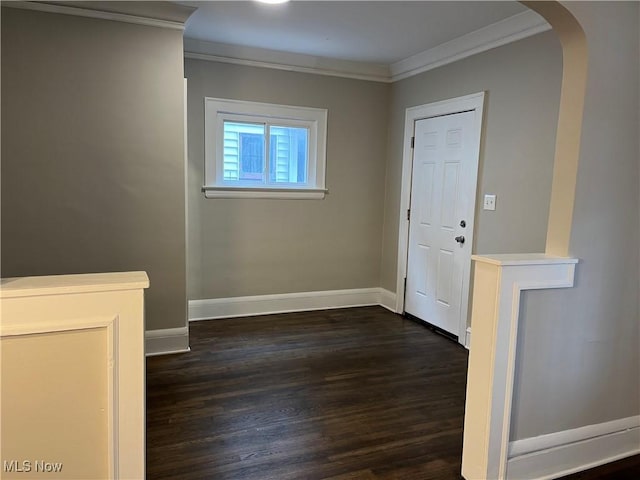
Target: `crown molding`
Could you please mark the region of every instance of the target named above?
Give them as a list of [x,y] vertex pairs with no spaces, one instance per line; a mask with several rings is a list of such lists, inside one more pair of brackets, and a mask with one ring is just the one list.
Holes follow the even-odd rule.
[[209,42],[184,37],[184,58],[227,63],[255,67],[339,77],[379,82],[390,82],[391,78],[388,66],[362,62],[349,61],[259,48]]
[[391,81],[395,82],[436,68],[488,50],[550,30],[551,26],[539,15],[531,10],[528,10],[465,35],[394,63],[390,65]]
[[[398,81],[459,60],[551,29],[550,25],[535,12],[528,10],[387,66],[378,64],[334,59],[309,55],[209,42],[188,38],[184,39],[185,58],[219,62],[264,68],[387,83]],[[57,3],[18,1],[4,1],[1,6],[116,21],[183,31],[185,22],[195,9],[167,2],[61,2]]]
[[[109,10],[104,10],[107,6],[107,2],[72,2],[52,3],[21,1],[2,1],[2,7],[6,7],[51,13],[69,15],[115,21],[183,31],[185,22],[195,9],[166,2],[135,2],[135,9],[131,9],[127,2],[109,2]],[[126,13],[132,11],[136,14]]]
[[550,25],[539,15],[529,10],[490,25],[387,66],[362,62],[356,62],[242,46],[215,43],[188,38],[184,38],[185,58],[228,63],[256,67],[357,79],[388,83],[392,83],[465,58],[551,29]]

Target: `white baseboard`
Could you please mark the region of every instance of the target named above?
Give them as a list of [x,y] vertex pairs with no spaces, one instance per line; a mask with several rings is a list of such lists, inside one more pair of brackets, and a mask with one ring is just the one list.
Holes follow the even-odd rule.
[[189,300],[189,321],[203,320],[293,312],[329,309],[376,305],[380,305],[393,311],[395,307],[395,294],[381,288],[364,288],[360,289],[307,292],[267,295],[195,300]]
[[640,453],[640,415],[613,421],[511,442],[509,446],[509,458],[507,468],[507,479],[543,480],[556,478],[595,467]]
[[471,341],[471,328],[467,326],[465,334],[464,344],[463,344],[466,349],[469,350]]
[[183,327],[145,331],[145,348],[146,356],[151,356],[186,352],[190,351],[189,342],[189,335],[188,326]]
[[390,291],[383,288],[379,288],[378,299],[378,304],[383,307],[390,311],[395,313],[396,305],[396,294]]

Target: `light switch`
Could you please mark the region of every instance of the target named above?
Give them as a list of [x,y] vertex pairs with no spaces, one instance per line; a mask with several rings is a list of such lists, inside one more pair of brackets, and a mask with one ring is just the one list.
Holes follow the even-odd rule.
[[484,199],[484,210],[492,210],[492,211],[496,209],[496,195],[492,194],[485,194]]

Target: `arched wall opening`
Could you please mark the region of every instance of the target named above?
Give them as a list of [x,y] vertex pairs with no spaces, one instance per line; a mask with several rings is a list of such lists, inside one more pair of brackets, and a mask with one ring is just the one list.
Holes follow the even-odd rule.
[[[638,453],[638,414],[638,290],[639,226],[636,208],[639,196],[638,129],[639,36],[638,4],[523,2],[551,24],[561,43],[563,58],[562,82],[545,255],[476,256],[476,288],[472,319],[473,333],[469,365],[463,470],[465,478],[555,478]],[[624,248],[615,247],[621,238],[625,240]]]
[[522,3],[542,16],[549,22],[561,42],[563,54],[563,72],[556,141],[556,147],[546,245],[546,253],[550,255],[567,256],[569,250],[579,156],[587,73],[587,44],[585,34],[575,17],[563,6],[558,2],[522,1]]

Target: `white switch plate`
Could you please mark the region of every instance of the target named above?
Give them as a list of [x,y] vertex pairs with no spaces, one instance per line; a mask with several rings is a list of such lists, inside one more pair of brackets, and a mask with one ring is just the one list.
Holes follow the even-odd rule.
[[492,194],[486,194],[484,197],[484,207],[483,205],[484,210],[489,210],[494,211],[496,208],[496,195]]

